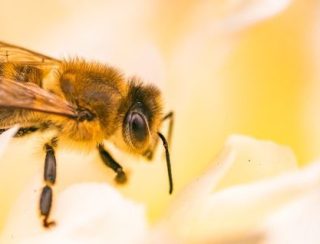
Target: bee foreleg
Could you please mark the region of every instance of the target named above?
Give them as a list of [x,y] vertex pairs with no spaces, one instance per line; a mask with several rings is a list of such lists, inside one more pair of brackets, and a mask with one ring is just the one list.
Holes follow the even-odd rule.
[[54,220],[53,222],[48,220],[49,217],[52,204],[52,199],[53,195],[52,190],[52,186],[54,185],[56,178],[56,160],[54,151],[54,147],[56,143],[56,138],[52,140],[51,144],[45,144],[46,155],[45,159],[44,176],[45,186],[43,187],[40,199],[40,213],[43,218],[43,226],[47,228],[55,224]]
[[109,167],[116,173],[116,177],[115,178],[116,182],[122,184],[126,182],[127,180],[127,178],[125,173],[123,170],[122,166],[114,160],[110,154],[105,150],[102,144],[99,144],[98,147],[99,152],[103,162]]
[[[171,144],[172,134],[174,122],[174,113],[175,112],[171,111],[165,115],[162,119],[162,121],[169,120],[169,125],[167,135],[167,140],[170,147]],[[152,160],[154,155],[154,153],[159,141],[159,138],[157,138],[155,143],[152,148],[146,151],[144,155],[148,160]]]

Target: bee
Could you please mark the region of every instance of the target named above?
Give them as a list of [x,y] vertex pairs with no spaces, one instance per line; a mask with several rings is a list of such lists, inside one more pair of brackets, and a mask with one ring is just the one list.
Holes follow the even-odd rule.
[[143,84],[137,77],[126,80],[116,68],[96,62],[89,62],[82,59],[60,60],[20,47],[2,42],[0,42],[0,131],[3,131],[18,123],[21,127],[16,136],[22,136],[37,131],[52,130],[56,131],[55,136],[45,143],[44,176],[44,185],[41,192],[39,208],[43,226],[48,228],[56,223],[49,218],[53,197],[53,189],[56,179],[56,161],[55,152],[60,140],[67,140],[79,147],[84,145],[98,150],[104,164],[112,169],[116,175],[114,180],[118,183],[124,183],[127,179],[124,169],[104,147],[103,143],[106,139],[122,150],[135,155],[140,155],[151,160],[159,139],[161,140],[165,151],[169,184],[169,194],[173,192],[173,184],[168,142],[163,134],[159,131],[163,121],[169,119],[168,141],[170,142],[173,123],[173,111],[164,116],[160,91],[155,86]]

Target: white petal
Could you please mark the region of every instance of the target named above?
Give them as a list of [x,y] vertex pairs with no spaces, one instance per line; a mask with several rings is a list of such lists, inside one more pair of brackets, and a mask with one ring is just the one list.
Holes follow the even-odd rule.
[[[320,224],[320,188],[318,183],[318,187],[314,190],[306,193],[293,202],[286,205],[277,211],[268,218],[263,228],[261,228],[260,232],[265,233],[265,243],[272,244],[277,244],[288,243],[292,244],[307,243],[320,243],[319,222]],[[320,164],[318,163],[318,168]]]
[[11,139],[15,134],[17,131],[19,127],[17,126],[15,126],[11,128],[4,132],[0,135],[0,158],[1,156],[4,152],[8,144]]
[[[260,233],[254,231],[264,218],[291,200],[294,199],[305,191],[310,190],[319,184],[320,174],[320,165],[316,165],[314,168],[303,171],[297,171],[295,158],[288,148],[269,142],[259,141],[249,138],[237,136],[229,139],[225,149],[217,161],[213,163],[216,167],[208,171],[205,175],[198,179],[181,194],[175,201],[162,224],[157,231],[164,232],[173,239],[189,243],[197,243],[203,241],[218,241],[225,240],[230,241],[240,239],[260,239]],[[289,171],[285,176],[280,174]],[[235,177],[236,171],[240,177]],[[243,173],[244,179],[240,178]]]
[[41,225],[40,219],[37,213],[38,211],[39,191],[33,191],[31,187],[22,195],[13,208],[2,236],[1,243],[10,243],[10,241],[17,243],[107,243],[140,243],[146,233],[147,227],[144,208],[140,205],[132,202],[126,199],[115,189],[106,184],[90,183],[92,184],[77,184],[68,188],[57,196],[57,201],[54,201],[53,210],[51,214],[52,219],[56,220],[57,225],[50,230],[44,229]]

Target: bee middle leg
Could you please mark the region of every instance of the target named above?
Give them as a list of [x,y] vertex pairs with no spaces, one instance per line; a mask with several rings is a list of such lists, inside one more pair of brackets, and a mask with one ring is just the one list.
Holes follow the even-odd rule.
[[125,172],[123,170],[122,166],[114,160],[112,156],[105,150],[103,145],[99,143],[98,148],[102,161],[116,173],[115,181],[120,184],[126,183],[127,179]]
[[46,228],[53,226],[56,223],[53,221],[48,221],[51,209],[52,203],[53,194],[52,187],[55,183],[56,179],[56,161],[54,148],[56,147],[57,142],[57,138],[55,138],[49,143],[45,144],[46,158],[45,156],[44,178],[45,185],[42,189],[40,200],[40,214],[42,218],[43,216],[43,226]]

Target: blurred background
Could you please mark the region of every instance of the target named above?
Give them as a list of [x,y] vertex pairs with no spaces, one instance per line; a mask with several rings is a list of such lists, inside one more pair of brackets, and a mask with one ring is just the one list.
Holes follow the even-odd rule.
[[[316,0],[268,0],[256,1],[244,0],[170,1],[166,0],[104,1],[100,0],[92,1],[59,0],[53,1],[6,1],[0,0],[0,40],[21,46],[59,58],[78,56],[91,60],[98,60],[120,68],[127,76],[137,75],[145,81],[157,84],[162,90],[166,104],[166,111],[173,110],[176,116],[172,148],[172,158],[176,192],[204,171],[221,148],[229,134],[245,134],[261,139],[271,140],[291,147],[295,153],[300,164],[303,165],[319,157],[320,153],[320,9],[320,2]],[[150,219],[156,219],[168,202],[166,178],[163,161],[159,160],[152,165],[139,164],[140,169],[134,170],[133,183],[122,191],[135,199],[148,204]],[[0,164],[1,179],[0,186],[0,198],[5,200],[0,215],[0,219],[5,219],[6,213],[19,192],[35,170],[42,167],[41,163],[13,162]],[[21,152],[22,157],[27,158],[34,153]],[[159,191],[159,198],[153,198],[155,190]]]

